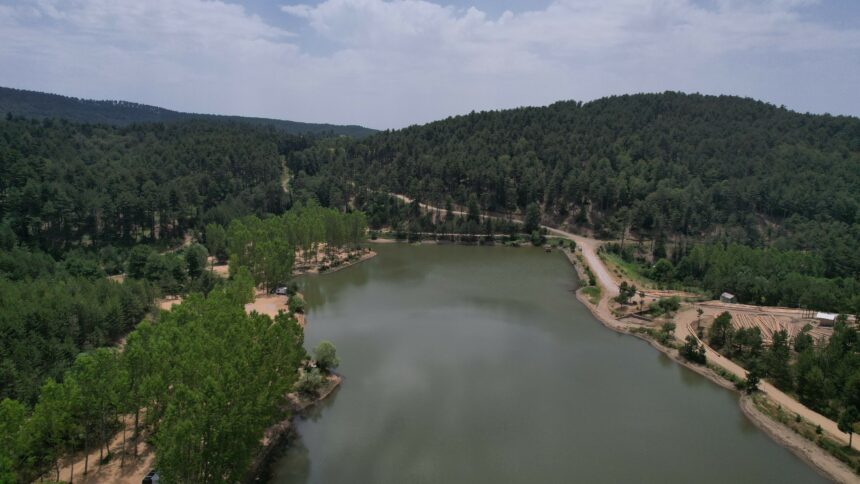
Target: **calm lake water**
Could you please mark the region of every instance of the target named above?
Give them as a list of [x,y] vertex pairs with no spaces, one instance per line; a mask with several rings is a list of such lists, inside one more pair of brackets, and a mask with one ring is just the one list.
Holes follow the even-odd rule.
[[393,483],[726,482],[826,482],[813,470],[758,430],[742,415],[734,395],[673,362],[640,340],[607,330],[575,299],[576,275],[562,254],[533,249],[391,245],[374,246],[380,256],[350,269],[301,281],[309,305],[305,347],[311,348],[324,338],[335,342],[341,360],[342,388],[306,419],[297,421],[300,437],[273,467],[272,483]]

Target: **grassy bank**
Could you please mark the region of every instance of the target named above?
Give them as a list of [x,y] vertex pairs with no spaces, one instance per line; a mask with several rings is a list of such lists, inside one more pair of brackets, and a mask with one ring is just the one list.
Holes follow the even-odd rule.
[[582,288],[582,292],[587,296],[592,304],[596,305],[599,303],[601,296],[601,290],[599,286],[587,286]]
[[806,439],[814,443],[819,447],[849,467],[856,473],[860,473],[860,452],[832,439],[818,427],[797,415],[783,409],[780,405],[761,395],[755,395],[751,398],[756,408],[769,417],[785,426]]

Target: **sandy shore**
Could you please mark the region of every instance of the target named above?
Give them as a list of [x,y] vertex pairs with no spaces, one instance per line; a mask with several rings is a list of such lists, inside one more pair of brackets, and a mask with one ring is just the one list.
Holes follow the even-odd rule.
[[308,271],[308,273],[317,274],[328,274],[332,273],[348,268],[365,261],[371,259],[377,255],[376,251],[368,250],[364,253],[356,260],[347,261],[340,265],[322,272],[316,271]]
[[[824,476],[837,482],[860,483],[860,478],[846,465],[815,444],[769,416],[756,409],[750,398],[742,396],[739,402],[744,413],[752,422],[779,443],[787,448],[813,467]],[[630,331],[635,326],[617,320],[608,308],[608,298],[603,297],[598,305],[593,305],[581,289],[576,292],[577,299],[606,327],[616,332],[633,336],[647,342],[654,348],[660,351],[679,364],[703,376],[723,388],[739,393],[732,382],[726,379],[708,367],[691,363],[682,358],[675,349],[665,347],[643,334]],[[577,261],[569,256],[570,262],[577,266]],[[713,362],[714,356],[708,354],[708,361]],[[577,271],[583,271],[578,266]]]
[[756,426],[829,479],[842,483],[860,483],[860,477],[847,465],[828,453],[814,442],[799,435],[791,429],[780,423],[759,410],[750,396],[745,395],[740,398],[740,407],[743,412]]
[[[737,391],[732,383],[709,368],[693,364],[680,357],[676,350],[664,347],[642,334],[630,331],[638,325],[621,322],[613,315],[609,305],[610,298],[619,294],[619,283],[596,253],[602,242],[549,226],[541,225],[550,233],[576,242],[582,261],[569,251],[565,251],[569,260],[575,267],[581,279],[586,279],[582,262],[588,265],[602,289],[602,296],[597,305],[591,303],[580,288],[576,293],[577,299],[585,305],[604,326],[620,333],[632,335],[642,339],[680,364],[704,376],[715,383],[733,391]],[[844,464],[809,440],[754,408],[750,410],[743,407],[745,400],[741,399],[742,409],[749,418],[778,442],[794,452],[826,476],[839,482],[860,482],[857,475]],[[769,399],[776,395],[778,404],[811,422],[820,423],[823,430],[840,441],[847,443],[847,437],[837,429],[834,422],[812,411],[763,380],[760,387]],[[712,349],[705,345],[709,362],[716,363],[733,374],[745,376],[746,372],[736,364],[714,353]],[[721,309],[723,304],[715,300],[701,304],[704,308]],[[652,299],[668,295],[663,291],[647,290]],[[420,203],[423,210],[441,212],[439,208]],[[411,198],[398,194],[391,194],[407,203],[412,202]],[[786,313],[795,313],[799,310],[783,308]],[[481,218],[501,218],[493,215],[482,215]],[[680,332],[676,329],[676,338],[683,339]],[[860,447],[860,442],[854,442],[854,448]],[[685,323],[676,326],[690,327]],[[458,216],[464,213],[455,211]]]

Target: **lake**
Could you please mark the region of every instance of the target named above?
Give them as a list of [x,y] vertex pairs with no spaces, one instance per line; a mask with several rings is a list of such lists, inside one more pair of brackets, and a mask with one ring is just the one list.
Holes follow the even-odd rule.
[[827,482],[823,477],[757,429],[740,411],[736,395],[675,363],[643,341],[605,329],[575,297],[577,276],[562,253],[526,248],[378,244],[378,257],[339,272],[300,280],[308,304],[307,349],[328,338],[337,346],[344,381],[340,389],[305,419],[296,419],[299,437],[273,465],[271,483],[393,483],[721,482]]

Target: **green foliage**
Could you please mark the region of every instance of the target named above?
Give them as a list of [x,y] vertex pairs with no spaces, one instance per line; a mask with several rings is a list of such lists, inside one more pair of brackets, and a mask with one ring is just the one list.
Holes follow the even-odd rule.
[[291,296],[288,301],[288,308],[291,313],[304,313],[305,309],[305,304],[304,300],[300,297],[295,296]]
[[814,340],[810,334],[812,327],[810,324],[806,324],[799,333],[795,336],[793,349],[798,353],[803,353],[808,349],[812,348],[814,344]]
[[540,210],[538,204],[534,202],[529,204],[526,208],[524,220],[523,231],[527,233],[532,233],[540,228],[540,221],[541,217]]
[[269,317],[257,314],[247,315],[227,292],[214,291],[207,299],[193,296],[169,313],[164,313],[158,324],[150,327],[151,334],[142,342],[142,354],[150,356],[144,385],[152,392],[148,398],[147,415],[158,418],[155,440],[158,466],[166,480],[179,482],[216,482],[240,480],[258,446],[263,430],[277,418],[284,396],[292,386],[304,353],[294,336],[297,324],[294,319],[281,315],[273,322]]
[[855,430],[854,427],[860,418],[860,413],[854,406],[846,408],[841,414],[837,422],[839,430],[849,435],[849,441],[847,445],[850,449]]
[[673,322],[666,322],[660,326],[659,330],[655,333],[655,338],[660,344],[665,345],[673,345],[674,333],[677,325]]
[[760,382],[761,378],[761,374],[757,364],[752,364],[748,370],[746,379],[743,384],[743,389],[747,394],[751,394],[759,390],[758,386]]
[[[480,213],[480,207],[470,203],[472,214],[468,213],[464,216],[459,216],[449,212],[422,211],[414,202],[409,204],[387,194],[362,190],[355,194],[354,206],[367,214],[367,225],[375,231],[388,227],[395,231],[395,236],[401,239],[409,237],[416,240],[423,237],[435,234],[441,238],[451,238],[453,233],[461,237],[483,235],[488,238],[504,234],[511,235],[524,232],[523,225],[512,220],[485,218],[482,222],[474,215]],[[324,200],[328,197],[325,192],[314,193],[317,199]],[[322,191],[331,187],[327,185],[320,185],[315,188]],[[296,183],[300,185],[307,179],[299,178]]]
[[732,318],[730,313],[726,311],[717,316],[708,331],[708,342],[710,346],[718,350],[724,348],[729,344],[734,333],[734,330],[731,323]]
[[20,459],[19,455],[23,450],[23,430],[27,415],[26,408],[17,401],[3,398],[0,402],[0,483],[12,483],[17,481],[16,464]]
[[629,304],[632,297],[636,295],[637,290],[636,285],[628,284],[626,280],[622,281],[619,287],[619,295],[615,297],[615,301],[621,304]]
[[11,281],[0,278],[0,354],[0,398],[7,397],[19,399],[29,404],[33,404],[45,378],[50,377],[59,380],[81,351],[109,344],[123,336],[139,322],[151,307],[152,291],[145,283],[130,281],[120,284],[102,278],[91,280],[78,277],[41,277],[33,280]]
[[590,285],[582,288],[582,292],[588,297],[591,303],[596,305],[599,302],[601,294],[601,290],[599,286],[594,285]]
[[376,130],[354,125],[338,125],[300,122],[275,119],[176,112],[168,109],[125,101],[113,101],[87,100],[40,92],[0,87],[0,112],[37,119],[56,118],[91,124],[105,124],[125,126],[137,123],[174,123],[189,120],[202,120],[227,124],[238,123],[270,127],[286,133],[301,134],[312,134],[320,136],[348,136],[361,137],[371,135]]
[[317,396],[325,381],[325,378],[321,371],[316,367],[303,371],[296,384],[296,390],[304,395],[313,397]]
[[649,311],[652,315],[659,316],[672,314],[680,308],[680,298],[676,296],[660,298],[657,301],[653,302],[649,305]]
[[[702,245],[694,247],[677,265],[674,278],[681,281],[694,281],[716,296],[723,291],[731,291],[742,302],[757,304],[855,312],[860,309],[860,282],[855,278],[860,269],[845,269],[852,265],[852,255],[838,261],[827,261],[835,248],[812,251],[788,250],[773,248],[760,249],[731,244],[727,246],[719,245]],[[816,235],[815,239],[821,239],[821,235]]]
[[680,348],[679,353],[682,357],[689,361],[702,365],[706,365],[706,355],[704,346],[699,343],[693,335],[687,335],[683,346]]
[[661,258],[653,265],[649,272],[649,277],[654,280],[663,283],[671,282],[674,278],[674,267],[670,260],[663,258]]
[[249,125],[192,121],[167,125],[144,124],[121,128],[13,118],[0,121],[0,156],[4,160],[0,180],[0,218],[5,219],[21,244],[39,247],[53,254],[59,254],[75,247],[92,246],[99,248],[108,244],[128,246],[134,243],[180,240],[190,228],[200,229],[208,222],[226,223],[233,218],[249,214],[282,213],[291,203],[280,184],[283,168],[283,156],[296,149],[308,147],[307,141]]
[[185,265],[187,269],[188,276],[193,279],[199,278],[207,267],[209,254],[206,248],[199,244],[194,244],[184,250]]
[[355,246],[364,240],[366,229],[365,217],[362,212],[343,213],[311,203],[305,206],[299,205],[279,216],[262,219],[252,216],[233,220],[228,227],[226,240],[230,259],[231,274],[241,267],[247,267],[257,283],[268,289],[287,283],[291,276],[297,248],[301,250],[306,261],[315,259],[319,248],[325,246],[327,253],[336,248]]
[[227,248],[227,235],[223,226],[215,223],[211,223],[205,226],[205,241],[212,255],[219,261],[226,261],[228,257]]
[[766,376],[779,388],[783,390],[790,390],[794,387],[793,377],[790,367],[790,356],[789,337],[785,329],[774,333],[771,345],[764,356],[765,372]]
[[[608,97],[587,103],[562,102],[546,107],[476,113],[380,134],[362,140],[318,144],[288,159],[291,170],[299,175],[295,181],[326,205],[334,193],[354,193],[355,186],[404,194],[440,207],[450,200],[464,207],[476,195],[484,210],[501,213],[518,212],[527,218],[525,232],[531,234],[540,213],[549,222],[589,226],[599,237],[624,239],[629,233],[652,240],[654,246],[641,252],[652,258],[652,277],[664,284],[703,287],[714,296],[726,290],[737,295],[740,302],[860,312],[860,183],[858,139],[860,123],[856,118],[801,114],[748,99],[667,93]],[[383,206],[368,220],[377,229],[386,211]]]
[[340,362],[336,354],[336,349],[333,343],[324,339],[313,349],[314,357],[318,368],[323,371],[331,371],[339,366]]

